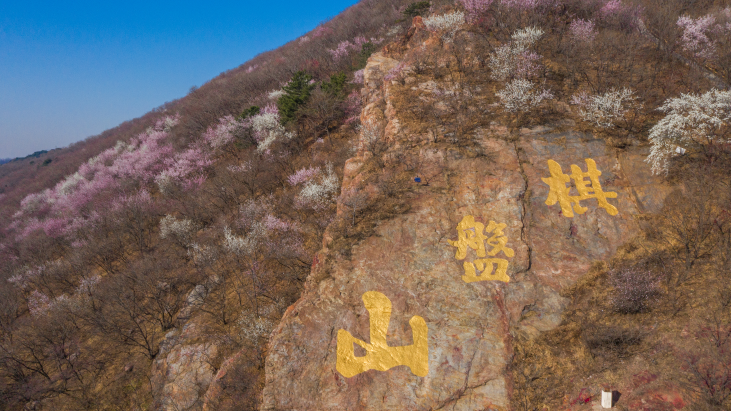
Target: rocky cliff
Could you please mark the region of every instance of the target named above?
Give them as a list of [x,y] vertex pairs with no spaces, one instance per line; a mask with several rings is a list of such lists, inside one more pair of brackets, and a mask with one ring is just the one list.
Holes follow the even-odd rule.
[[[512,341],[518,336],[530,338],[557,327],[567,303],[559,292],[585,274],[595,261],[607,259],[638,230],[638,216],[659,211],[670,188],[649,172],[646,147],[630,146],[619,149],[609,147],[602,138],[575,131],[571,123],[508,130],[495,124],[474,129],[471,152],[433,143],[429,135],[413,131],[420,128],[393,104],[404,89],[428,90],[434,86],[408,76],[403,83],[383,79],[400,62],[380,54],[372,56],[365,70],[363,124],[380,123],[388,149],[379,156],[398,159],[398,151],[411,150],[426,162],[412,176],[430,175],[428,181],[413,182],[406,213],[379,223],[373,233],[353,246],[350,253],[336,253],[330,248],[337,233],[327,234],[312,270],[307,289],[297,303],[290,307],[272,334],[266,364],[266,380],[262,410],[335,410],[402,409],[503,410],[509,407],[512,385],[508,367],[512,354]],[[374,180],[364,186],[366,165],[375,153],[361,149],[346,165],[343,192],[356,189],[369,194],[379,190]],[[427,327],[428,362],[426,376],[419,376],[416,356],[397,357],[394,347],[417,345],[414,336],[422,331],[412,319],[422,317]],[[386,307],[364,306],[366,293],[378,292],[391,301],[390,319]],[[555,162],[562,170],[552,176],[575,197],[562,197],[562,189],[551,193],[549,161]],[[391,357],[391,364],[404,364],[382,371],[368,362],[379,356]],[[360,361],[361,367],[353,377],[345,378],[342,371]],[[561,200],[577,199],[584,192],[584,198],[562,210]],[[592,159],[601,175],[590,176]],[[387,326],[386,346],[377,341]],[[350,207],[339,203],[339,213],[347,213]],[[419,104],[435,104],[426,99]]]

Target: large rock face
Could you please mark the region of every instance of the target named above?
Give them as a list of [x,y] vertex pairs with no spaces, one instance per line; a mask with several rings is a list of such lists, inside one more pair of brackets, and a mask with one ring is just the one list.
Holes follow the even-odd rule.
[[[272,336],[266,366],[266,381],[262,410],[428,410],[448,407],[452,410],[508,409],[512,382],[506,368],[512,353],[511,341],[519,332],[530,337],[557,326],[566,303],[558,291],[576,281],[597,260],[606,259],[637,230],[636,215],[658,210],[668,189],[649,173],[643,148],[629,148],[620,152],[607,148],[602,140],[571,132],[554,132],[550,129],[523,130],[510,136],[498,129],[480,131],[477,140],[486,156],[467,157],[454,150],[429,152],[439,171],[427,187],[419,187],[409,213],[379,224],[376,234],[354,246],[350,258],[336,260],[323,280],[313,282],[296,304],[290,307]],[[339,329],[366,343],[371,343],[370,316],[361,297],[370,290],[384,294],[393,304],[387,335],[389,347],[410,345],[413,341],[409,320],[416,315],[424,319],[428,328],[428,372],[422,377],[403,364],[386,371],[372,369],[346,379],[336,368]],[[487,227],[491,221],[502,225],[507,249],[492,257],[507,260],[509,281],[463,281],[464,263],[481,258],[468,246],[465,260],[456,259],[457,226],[467,215]],[[611,216],[593,197],[580,203],[589,210],[569,219],[558,204],[546,205],[550,187],[541,179],[549,177],[548,159],[556,161],[569,176],[572,163],[587,171],[586,158],[595,160],[603,190],[618,194],[607,201],[619,211]],[[389,105],[388,87],[381,88],[375,76],[396,64],[380,55],[369,61],[367,91],[369,98],[362,120],[372,117],[387,122],[386,137],[396,144],[408,137],[399,125],[398,114]],[[354,158],[347,164],[343,190],[356,181],[363,158]],[[488,232],[485,244],[497,244]],[[355,348],[355,356],[365,355],[365,350]],[[313,278],[321,267],[313,266]]]

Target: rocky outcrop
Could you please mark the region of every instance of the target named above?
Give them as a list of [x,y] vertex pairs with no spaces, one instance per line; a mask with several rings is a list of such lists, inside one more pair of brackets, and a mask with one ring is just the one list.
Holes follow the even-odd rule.
[[200,342],[200,332],[197,328],[195,322],[187,322],[181,331],[174,330],[168,333],[160,348],[160,353],[153,363],[151,373],[151,384],[155,400],[154,409],[163,411],[182,410],[201,410],[203,403],[203,397],[217,372],[212,365],[218,353],[218,347],[213,343]]
[[[606,259],[638,230],[637,216],[658,211],[669,188],[650,173],[644,148],[632,147],[617,151],[591,135],[545,128],[524,129],[511,133],[497,127],[478,130],[474,140],[482,155],[472,156],[444,147],[422,152],[434,175],[427,186],[415,186],[409,212],[379,224],[374,234],[353,247],[349,257],[335,258],[326,268],[322,263],[330,240],[326,235],[325,248],[316,258],[308,287],[298,302],[289,308],[272,335],[266,365],[266,381],[262,410],[361,410],[370,409],[449,410],[508,409],[512,387],[507,367],[512,354],[512,340],[519,334],[530,337],[558,326],[567,301],[559,295],[560,290],[573,284],[597,260]],[[410,318],[422,317],[428,328],[428,371],[423,378],[404,365],[384,371],[370,370],[346,379],[337,369],[338,335],[341,329],[367,344],[371,339],[370,317],[361,296],[370,291],[378,291],[391,301],[392,311],[387,331],[387,346],[407,346],[413,342]],[[465,261],[476,263],[476,250],[468,246],[465,260],[457,259],[458,224],[468,215],[487,228],[491,223],[504,224],[505,248],[493,257],[507,260],[509,281],[464,281]],[[617,193],[606,200],[619,211],[613,216],[593,197],[580,202],[589,210],[569,218],[558,204],[546,205],[550,187],[542,180],[551,176],[547,160],[554,160],[568,176],[574,164],[587,173],[587,159],[593,159],[602,175],[598,178],[604,191]],[[389,101],[389,86],[380,79],[397,62],[376,54],[365,69],[367,102],[361,120],[383,122],[386,138],[395,148],[410,137]],[[360,182],[359,172],[366,158],[364,153],[346,163],[343,191]],[[366,353],[358,347],[354,348],[356,357]]]

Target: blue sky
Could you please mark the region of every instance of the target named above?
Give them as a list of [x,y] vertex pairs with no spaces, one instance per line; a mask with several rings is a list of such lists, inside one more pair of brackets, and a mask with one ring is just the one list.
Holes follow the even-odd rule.
[[222,72],[240,65],[261,52],[275,48],[305,33],[356,2],[356,0],[306,1],[269,0],[262,3],[247,1],[224,3],[205,2],[105,1],[84,2],[0,0],[0,158],[24,156],[38,150],[63,147],[137,117],[166,102],[184,96],[192,86],[199,86]]

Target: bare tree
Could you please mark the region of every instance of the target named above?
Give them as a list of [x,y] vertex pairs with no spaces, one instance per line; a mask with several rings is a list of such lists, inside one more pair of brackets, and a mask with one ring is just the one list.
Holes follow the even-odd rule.
[[344,205],[351,210],[352,220],[351,226],[355,226],[355,221],[356,213],[367,205],[368,197],[367,193],[363,191],[356,187],[352,187],[345,190],[341,193],[340,199],[340,203]]

